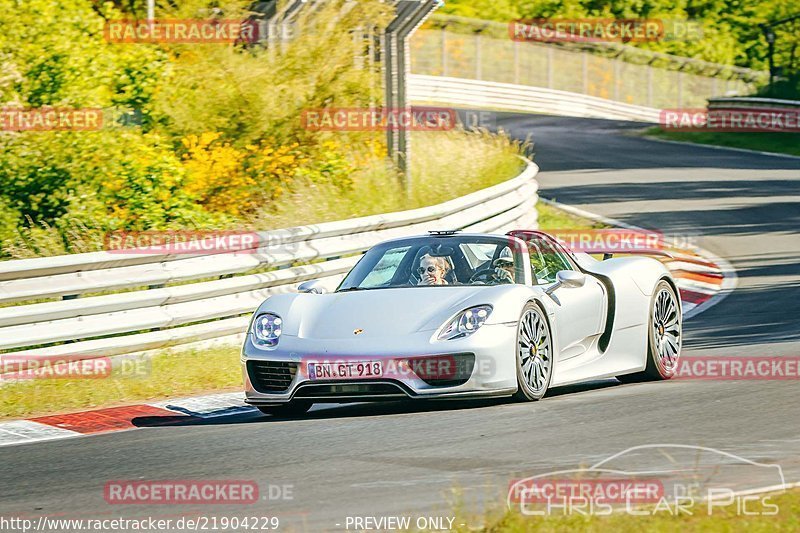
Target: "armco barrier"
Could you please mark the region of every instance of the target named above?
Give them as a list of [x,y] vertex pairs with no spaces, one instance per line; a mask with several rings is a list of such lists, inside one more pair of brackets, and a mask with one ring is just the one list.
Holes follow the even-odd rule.
[[[240,335],[245,329],[251,312],[270,294],[292,291],[298,282],[322,277],[333,283],[349,270],[364,251],[377,243],[390,238],[423,233],[430,229],[458,229],[477,232],[500,232],[516,227],[536,227],[537,176],[538,166],[527,160],[521,175],[502,183],[438,205],[425,208],[259,233],[263,246],[245,254],[224,253],[196,256],[161,254],[125,254],[104,252],[0,262],[0,302],[22,302],[23,305],[0,308],[0,356],[6,355],[77,355],[87,358],[131,353],[206,340]],[[86,293],[142,289],[88,297],[77,297]],[[69,299],[26,304],[25,301],[65,297]],[[292,265],[313,260],[317,262],[300,266]]]
[[495,110],[543,113],[564,116],[626,120],[659,123],[659,109],[633,105],[582,94],[524,85],[482,81],[470,79],[412,74],[409,78],[409,98],[416,103],[423,103],[491,109]]
[[756,97],[721,97],[717,98],[712,98],[708,99],[708,109],[712,110],[725,109],[762,109],[766,111],[773,109],[800,109],[800,101],[796,100],[787,100]]
[[761,124],[762,117],[773,117],[767,119],[772,127],[783,128],[787,131],[797,131],[798,115],[800,115],[800,101],[755,97],[722,97],[718,98],[709,98],[707,106],[708,111],[719,113],[723,116],[734,116],[738,112],[744,112],[751,117],[759,116],[757,123]]

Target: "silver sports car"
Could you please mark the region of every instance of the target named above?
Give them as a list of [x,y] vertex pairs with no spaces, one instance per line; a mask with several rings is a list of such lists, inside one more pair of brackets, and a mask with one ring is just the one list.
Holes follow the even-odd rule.
[[325,293],[319,281],[301,283],[299,293],[272,295],[254,313],[241,354],[247,402],[267,413],[299,414],[308,410],[314,402],[343,402],[412,399],[513,396],[521,400],[540,400],[550,387],[615,376],[622,380],[667,379],[674,375],[681,349],[681,305],[675,283],[662,262],[643,256],[597,259],[585,253],[575,253],[544,232],[520,230],[501,235],[432,232],[428,235],[396,239],[376,245],[363,256],[333,292]]

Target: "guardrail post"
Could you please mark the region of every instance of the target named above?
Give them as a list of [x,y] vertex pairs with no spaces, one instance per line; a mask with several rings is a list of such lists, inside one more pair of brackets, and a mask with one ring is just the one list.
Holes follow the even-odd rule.
[[482,79],[482,65],[481,67],[482,59],[481,54],[482,48],[481,50],[482,45],[480,32],[475,33],[475,45],[476,49],[475,56],[475,73],[477,81]]
[[365,33],[364,28],[359,27],[354,30],[352,34],[354,57],[354,68],[360,70],[364,68],[365,63],[365,59],[362,52],[360,53],[361,45],[364,39]]
[[[411,109],[408,103],[406,82],[410,69],[408,38],[436,8],[443,4],[442,0],[399,0],[396,4],[396,16],[385,29],[384,38],[385,108],[390,112],[407,112]],[[410,155],[410,138],[409,131],[403,120],[399,120],[397,129],[387,128],[387,151],[403,173],[404,187],[407,195],[411,194]]]
[[441,58],[442,76],[448,76],[448,64],[447,41],[447,36],[446,25],[441,28]]
[[582,56],[582,90],[584,94],[588,94],[588,56],[584,53]]
[[[375,72],[375,63],[379,48],[379,43],[377,42],[376,27],[370,24],[369,29],[368,56],[368,69],[371,74]],[[376,94],[374,76],[370,75],[369,77],[370,91],[370,98],[369,107],[372,108],[377,107],[372,96]]]

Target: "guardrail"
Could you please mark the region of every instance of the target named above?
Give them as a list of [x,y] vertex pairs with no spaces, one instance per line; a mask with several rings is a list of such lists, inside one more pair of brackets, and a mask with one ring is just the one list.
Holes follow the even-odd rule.
[[654,123],[659,123],[659,109],[638,106],[576,93],[523,85],[482,81],[469,79],[413,74],[409,76],[409,98],[417,103],[441,104],[502,110],[552,114],[566,116],[639,121]]
[[708,109],[740,109],[744,108],[749,109],[762,109],[766,110],[775,109],[800,108],[800,101],[755,97],[718,97],[718,98],[708,98]]
[[[0,302],[21,302],[25,304],[0,308],[0,348],[5,356],[68,355],[77,359],[127,354],[210,339],[231,338],[242,334],[247,326],[250,313],[270,294],[292,291],[298,282],[322,277],[334,283],[353,266],[364,251],[386,239],[442,228],[479,232],[497,232],[517,227],[536,227],[537,166],[526,159],[524,171],[511,180],[438,205],[413,210],[258,233],[260,246],[246,253],[224,253],[187,256],[164,254],[132,254],[104,252],[0,262]],[[89,293],[141,289],[86,297],[77,297]],[[24,301],[60,298],[67,299],[34,303]]]

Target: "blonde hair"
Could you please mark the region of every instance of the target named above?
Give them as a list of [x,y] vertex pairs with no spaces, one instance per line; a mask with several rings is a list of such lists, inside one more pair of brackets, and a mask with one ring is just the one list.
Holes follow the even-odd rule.
[[450,270],[450,264],[448,260],[444,257],[438,256],[432,256],[429,254],[425,254],[420,257],[420,265],[424,259],[428,258],[432,260],[436,266],[440,268],[446,273]]

